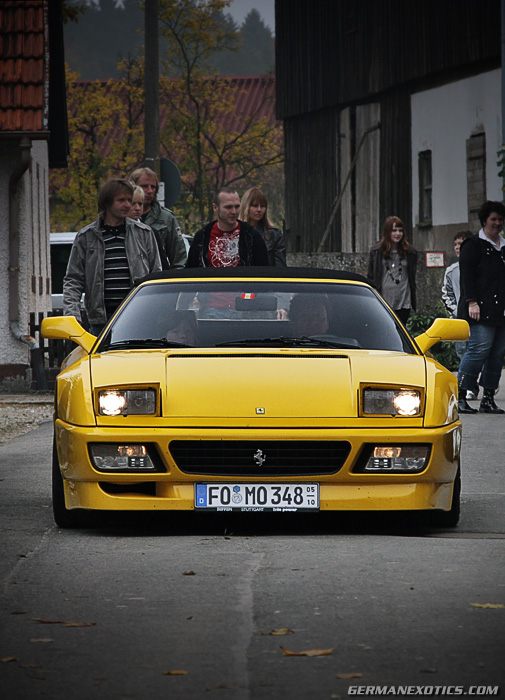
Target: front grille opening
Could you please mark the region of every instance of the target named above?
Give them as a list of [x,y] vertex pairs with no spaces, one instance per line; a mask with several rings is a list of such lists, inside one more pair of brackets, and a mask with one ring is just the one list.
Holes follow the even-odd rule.
[[141,495],[156,496],[156,482],[144,482],[128,484],[121,484],[106,482],[99,482],[100,488],[106,493],[110,495]]
[[280,440],[276,441],[258,440],[241,441],[229,440],[173,440],[168,447],[178,468],[185,473],[191,474],[225,476],[295,476],[328,475],[337,473],[343,466],[351,450],[351,444],[346,441],[298,441]]

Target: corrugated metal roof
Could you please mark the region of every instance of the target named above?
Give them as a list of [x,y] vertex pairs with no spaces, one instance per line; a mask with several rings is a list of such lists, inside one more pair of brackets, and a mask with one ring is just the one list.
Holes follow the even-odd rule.
[[0,132],[47,132],[48,107],[47,102],[48,71],[47,10],[47,0],[4,0],[0,4]]

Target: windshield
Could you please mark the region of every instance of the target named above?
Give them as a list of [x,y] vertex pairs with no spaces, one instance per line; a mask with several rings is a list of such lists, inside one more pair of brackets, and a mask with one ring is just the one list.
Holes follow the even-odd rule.
[[250,346],[255,347],[284,347],[289,346],[370,349],[415,353],[410,339],[396,322],[387,307],[371,289],[346,283],[329,283],[286,281],[215,281],[166,282],[149,284],[139,288],[118,315],[98,347],[98,351],[126,348]]

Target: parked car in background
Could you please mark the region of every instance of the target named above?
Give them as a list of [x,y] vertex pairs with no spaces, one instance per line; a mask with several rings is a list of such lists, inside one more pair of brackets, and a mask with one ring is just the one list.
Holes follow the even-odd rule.
[[78,232],[64,232],[62,233],[50,233],[50,240],[51,272],[51,295],[53,312],[60,310],[63,314],[63,282],[66,272],[69,257],[73,242]]
[[41,326],[44,337],[71,339],[79,345],[66,359],[57,380],[53,460],[53,505],[55,521],[62,527],[80,527],[94,521],[89,517],[101,510],[151,511],[173,510],[275,512],[279,515],[295,511],[424,511],[438,525],[455,526],[459,519],[461,423],[457,412],[457,379],[427,352],[439,340],[465,340],[469,334],[466,321],[438,318],[427,331],[413,340],[378,293],[358,274],[316,269],[236,267],[175,270],[153,274],[131,292],[98,338],[86,332],[73,317],[46,318]]

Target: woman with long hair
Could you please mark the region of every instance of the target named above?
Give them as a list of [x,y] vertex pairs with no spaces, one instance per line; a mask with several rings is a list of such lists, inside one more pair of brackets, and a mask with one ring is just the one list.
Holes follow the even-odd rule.
[[373,246],[370,251],[368,278],[396,314],[402,323],[406,323],[412,310],[416,309],[416,280],[417,252],[407,241],[405,237],[405,227],[402,220],[396,216],[388,216],[383,225],[381,241]]
[[242,197],[239,215],[239,219],[246,222],[258,231],[262,236],[265,242],[267,248],[269,260],[271,266],[286,266],[286,249],[283,235],[281,230],[275,227],[270,220],[268,214],[268,201],[266,196],[261,189],[254,187],[247,190]]

